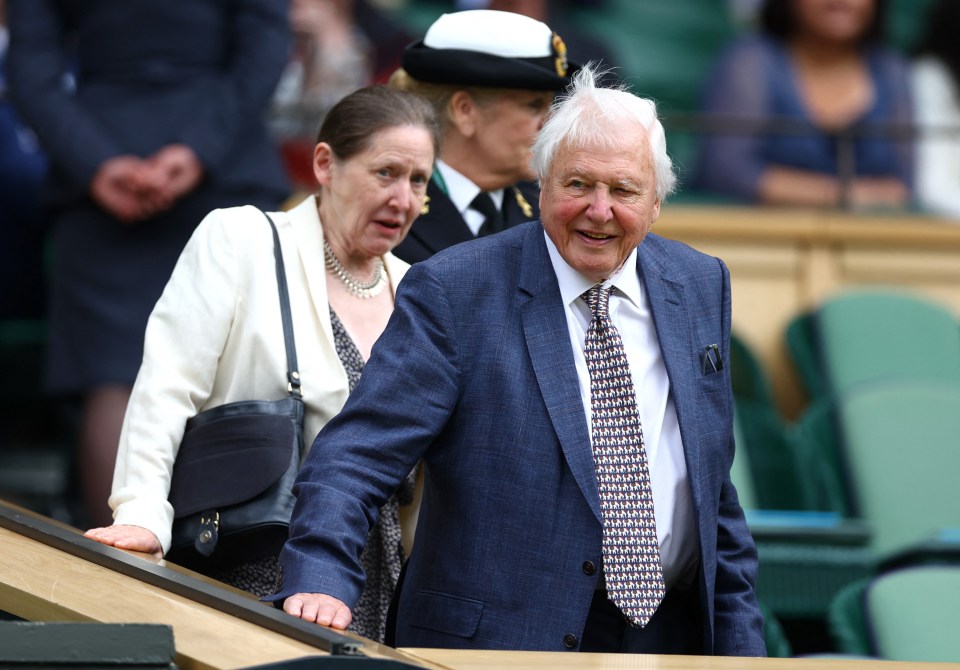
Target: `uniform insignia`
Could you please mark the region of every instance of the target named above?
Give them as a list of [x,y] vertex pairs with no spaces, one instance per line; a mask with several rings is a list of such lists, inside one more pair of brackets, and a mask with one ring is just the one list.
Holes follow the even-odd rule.
[[525,217],[529,218],[533,218],[533,210],[531,205],[525,198],[517,186],[513,186],[512,189],[517,203]]
[[556,54],[554,62],[556,73],[562,77],[567,76],[568,68],[567,47],[563,41],[557,33],[553,33],[552,44],[553,49]]
[[420,215],[424,215],[429,213],[429,208],[430,196],[424,196],[424,200],[420,210]]

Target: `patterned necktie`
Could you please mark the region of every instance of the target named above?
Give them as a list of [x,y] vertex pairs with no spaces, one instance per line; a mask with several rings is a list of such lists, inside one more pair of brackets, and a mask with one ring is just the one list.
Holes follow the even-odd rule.
[[492,234],[501,231],[505,229],[505,223],[502,215],[495,205],[493,200],[489,193],[482,191],[474,198],[469,207],[479,212],[484,215],[485,219],[478,232],[478,237]]
[[665,594],[651,487],[636,396],[629,366],[620,335],[608,315],[610,288],[597,285],[582,295],[594,315],[585,338],[584,352],[590,377],[593,451],[596,468],[603,523],[602,549],[604,574],[609,599],[616,604],[631,623],[643,627],[649,622]]

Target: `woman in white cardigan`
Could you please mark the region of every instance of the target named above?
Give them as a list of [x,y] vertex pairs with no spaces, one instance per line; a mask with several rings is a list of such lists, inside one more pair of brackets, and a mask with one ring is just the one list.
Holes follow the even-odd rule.
[[[273,213],[285,262],[305,410],[305,439],[311,442],[324,424],[340,410],[391,313],[395,288],[408,266],[390,253],[406,234],[422,207],[439,141],[438,123],[430,106],[419,97],[377,85],[353,92],[329,111],[320,130],[312,164],[320,191],[286,213]],[[86,536],[120,548],[161,555],[169,550],[174,511],[167,499],[173,465],[188,419],[204,410],[238,400],[279,400],[287,395],[286,364],[270,225],[260,211],[250,206],[212,211],[201,223],[184,250],[147,324],[144,357],[125,417],[109,504],[114,514],[114,525],[89,530]],[[364,616],[355,619],[355,631],[367,637],[381,640],[386,612],[403,557],[396,499],[384,506],[365,565],[368,581]],[[219,579],[262,596],[272,591],[276,575],[275,556],[216,575]]]

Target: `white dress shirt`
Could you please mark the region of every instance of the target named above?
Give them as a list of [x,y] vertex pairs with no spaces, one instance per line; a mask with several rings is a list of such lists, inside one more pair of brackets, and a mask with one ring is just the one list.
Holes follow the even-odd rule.
[[[635,248],[620,270],[604,283],[615,288],[611,293],[608,312],[622,339],[636,392],[653,495],[658,538],[666,588],[691,584],[696,574],[699,549],[691,495],[680,432],[667,374],[648,301],[637,271],[637,253]],[[546,235],[547,246],[563,300],[587,424],[591,426],[590,378],[584,353],[585,336],[591,320],[591,310],[581,295],[595,284],[567,264],[550,238]]]
[[[473,200],[482,190],[468,178],[438,158],[436,167],[446,187],[446,193],[461,215],[474,236],[478,235],[479,231],[485,220],[484,215],[469,207]],[[498,210],[502,211],[504,193],[503,188],[488,192]]]

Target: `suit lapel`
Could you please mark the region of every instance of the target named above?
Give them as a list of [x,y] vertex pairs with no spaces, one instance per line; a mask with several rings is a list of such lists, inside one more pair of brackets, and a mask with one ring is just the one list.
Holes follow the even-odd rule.
[[454,204],[432,178],[428,183],[427,194],[429,198],[428,207],[428,212],[419,216],[414,222],[407,236],[416,240],[433,254],[446,248],[462,242],[471,240],[475,238]]
[[699,379],[699,368],[691,369],[691,361],[699,359],[692,337],[693,330],[690,323],[690,309],[686,302],[684,284],[666,261],[666,256],[657,237],[650,234],[638,249],[638,271],[649,301],[660,346],[670,384],[683,445],[688,475],[695,507],[699,510],[701,489],[699,485],[700,467],[699,456],[702,451],[698,448],[699,432],[696,427],[697,409],[695,381]]
[[583,494],[599,521],[600,511],[595,469],[586,422],[562,299],[543,236],[542,226],[530,226],[521,251],[521,274],[519,290],[528,297],[522,308],[521,317],[527,348],[531,358],[536,379],[568,465]]

